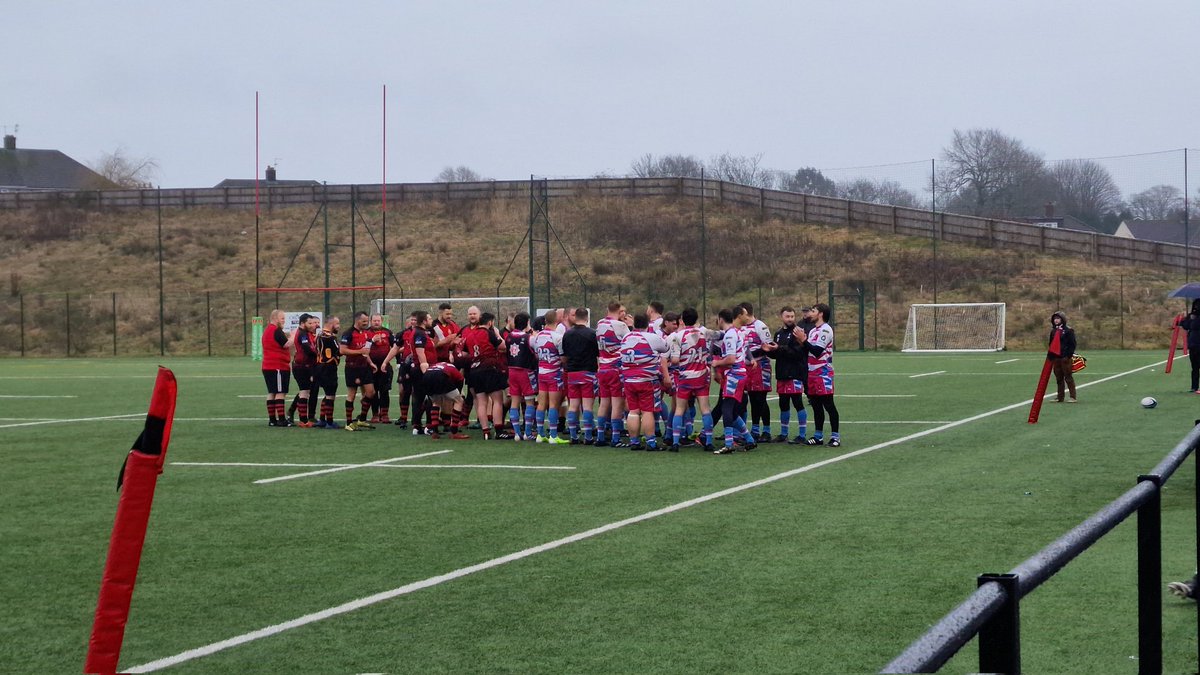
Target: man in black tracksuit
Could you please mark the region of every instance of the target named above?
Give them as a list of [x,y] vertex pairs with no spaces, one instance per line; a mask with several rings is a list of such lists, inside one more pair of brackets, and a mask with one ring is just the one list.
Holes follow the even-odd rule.
[[[802,342],[795,337],[793,330],[796,325],[796,313],[791,306],[782,308],[780,315],[783,325],[774,336],[775,349],[767,351],[767,355],[775,361],[775,373],[780,409],[780,434],[772,441],[778,443],[787,441],[793,444],[804,444],[807,424],[807,413],[803,401],[804,384],[807,377],[807,353]],[[796,411],[799,434],[795,439],[789,439],[792,406]]]

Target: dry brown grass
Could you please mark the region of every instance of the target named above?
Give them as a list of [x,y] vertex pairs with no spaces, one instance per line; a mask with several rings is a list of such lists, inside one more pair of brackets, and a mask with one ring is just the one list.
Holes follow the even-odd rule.
[[[1008,339],[1012,349],[1039,349],[1049,313],[1066,310],[1079,332],[1082,349],[1164,347],[1170,318],[1183,304],[1166,302],[1165,293],[1182,281],[1180,274],[1150,269],[1095,265],[1082,258],[1056,257],[940,242],[935,263],[931,241],[849,229],[758,218],[757,212],[710,205],[707,210],[708,308],[746,299],[764,307],[758,314],[770,320],[779,306],[827,300],[828,280],[834,279],[841,348],[858,347],[857,301],[843,296],[863,284],[866,304],[864,344],[869,348],[899,348],[909,303],[933,301],[935,275],[938,301],[1002,301],[1009,304]],[[50,336],[49,317],[61,316],[61,294],[75,293],[71,324],[100,326],[97,336],[79,337],[82,353],[111,351],[111,292],[118,292],[118,353],[136,353],[157,340],[157,216],[154,210],[99,211],[82,205],[63,204],[48,208],[0,212],[0,268],[9,272],[9,290],[0,306],[0,320],[13,320],[17,293],[26,294],[28,342]],[[616,296],[635,308],[653,297],[671,306],[700,305],[700,215],[694,200],[583,196],[551,202],[551,221],[587,284],[588,303],[597,308]],[[525,200],[390,203],[387,218],[387,249],[396,278],[387,277],[391,296],[398,280],[406,296],[491,295],[516,254],[500,294],[527,294],[528,259],[525,247],[517,248],[527,228],[530,207]],[[188,209],[163,212],[164,279],[168,295],[169,342],[181,351],[205,351],[205,295],[224,323],[217,339],[222,353],[241,349],[240,317],[242,292],[254,287],[254,213],[240,210]],[[322,245],[326,215],[313,205],[265,210],[260,217],[261,286],[324,286]],[[329,205],[331,286],[379,284],[383,270],[376,244],[381,238],[382,214],[377,204],[363,207],[353,225],[349,205]],[[582,302],[582,289],[557,244],[551,247],[556,304]],[[353,226],[357,266],[352,280],[350,244]],[[11,353],[14,341],[10,335],[0,346]]]

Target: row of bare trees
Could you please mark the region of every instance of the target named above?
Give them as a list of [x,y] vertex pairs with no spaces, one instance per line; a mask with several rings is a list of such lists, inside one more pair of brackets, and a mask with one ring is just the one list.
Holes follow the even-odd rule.
[[954,130],[950,144],[944,148],[928,186],[918,194],[891,179],[862,177],[837,182],[812,166],[785,172],[762,167],[761,155],[743,156],[728,153],[711,157],[706,163],[693,155],[642,155],[631,164],[632,174],[641,177],[699,177],[702,169],[708,177],[753,186],[915,208],[928,208],[935,195],[938,210],[1001,218],[1041,216],[1046,204],[1053,204],[1056,215],[1071,215],[1100,230],[1112,233],[1122,220],[1181,220],[1185,210],[1183,190],[1171,185],[1160,184],[1125,197],[1108,170],[1096,160],[1080,159],[1049,162],[1022,142],[995,129]]

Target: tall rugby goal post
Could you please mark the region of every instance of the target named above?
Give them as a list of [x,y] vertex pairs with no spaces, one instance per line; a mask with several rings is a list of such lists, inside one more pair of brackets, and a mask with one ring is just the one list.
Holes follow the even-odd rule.
[[467,310],[472,306],[478,306],[482,312],[492,312],[496,317],[496,325],[502,328],[508,315],[530,311],[530,301],[528,296],[486,296],[484,297],[439,297],[417,298],[377,298],[371,302],[371,312],[388,316],[390,325],[393,329],[404,326],[404,321],[413,311],[422,310],[426,311],[436,318],[438,314],[438,307],[444,303],[449,303],[454,311],[456,322],[465,323]]
[[903,346],[904,352],[981,352],[1002,351],[1005,346],[1005,303],[945,303],[941,304],[915,304],[911,306],[906,328]]

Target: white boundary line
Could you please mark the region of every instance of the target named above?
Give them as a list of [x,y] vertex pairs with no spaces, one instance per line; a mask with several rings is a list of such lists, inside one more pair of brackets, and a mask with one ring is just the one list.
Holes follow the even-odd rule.
[[0,399],[55,399],[78,398],[78,395],[0,395]]
[[371,467],[386,464],[391,462],[409,460],[451,453],[451,449],[420,454],[384,459],[366,463],[346,465],[313,471],[270,478],[253,481],[253,484],[259,485],[338,472],[353,469]]
[[912,379],[941,374],[944,374],[948,371],[943,370],[937,371],[924,373],[920,374],[910,375],[910,379]]
[[995,364],[1005,364],[1015,362],[1021,360],[1017,358],[1013,358],[1013,359],[1004,360],[995,362]]
[[111,420],[135,418],[145,418],[147,413],[134,413],[131,414],[83,418],[57,419],[26,422],[0,425],[0,429],[51,424]]
[[[1026,400],[892,440],[696,498],[578,533],[540,545],[362,598],[283,622],[124,670],[129,673],[143,673],[152,672],[316,622],[499,566],[644,521],[777,481],[881,449],[933,434],[1031,404],[1033,399]],[[1131,374],[1165,363],[1164,359],[1151,364],[1079,385],[1083,388]]]
[[328,467],[363,468],[407,469],[426,468],[439,468],[443,469],[454,468],[507,469],[540,470],[575,470],[577,467],[565,466],[482,464],[461,464],[443,465],[431,464],[421,465],[417,464],[411,465],[371,464],[367,465],[338,463],[261,463],[237,462],[171,462],[170,465],[181,466],[204,467],[254,467],[305,468]]

